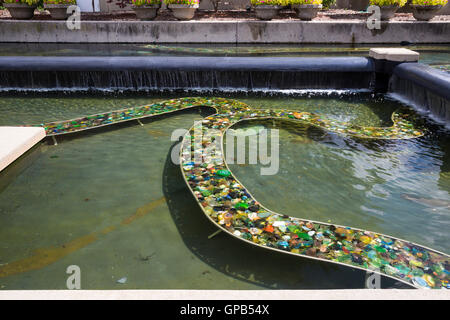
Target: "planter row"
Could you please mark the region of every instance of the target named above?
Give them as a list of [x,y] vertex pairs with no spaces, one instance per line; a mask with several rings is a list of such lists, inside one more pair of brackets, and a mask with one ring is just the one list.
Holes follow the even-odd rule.
[[[168,7],[172,12],[175,18],[179,20],[189,20],[193,18],[195,14],[195,12],[199,6],[198,4],[194,5],[176,4],[169,4]],[[147,6],[132,6],[132,8],[135,12],[138,19],[143,20],[153,20],[157,15],[159,8],[160,10],[160,5],[149,5]]]
[[[432,5],[428,6],[422,5],[410,5],[413,9],[413,15],[416,20],[425,21],[431,20],[439,11],[444,6],[440,5]],[[307,4],[303,5],[290,5],[296,12],[298,17],[302,20],[310,20],[316,17],[318,12],[322,7],[322,5]],[[280,6],[260,5],[254,7],[257,17],[262,20],[270,20],[276,17],[279,11],[282,7]],[[394,17],[395,13],[399,9],[399,5],[392,5],[390,6],[381,6],[380,8],[381,20],[386,21]]]
[[[10,4],[6,3],[4,5],[9,11],[11,15],[14,19],[32,19],[36,6],[31,6],[21,3],[14,3]],[[443,6],[439,5],[431,6],[415,5],[410,5],[413,9],[413,15],[416,20],[425,21],[431,20]],[[193,18],[198,5],[171,4],[167,6],[173,13],[174,17],[180,20],[189,20]],[[303,5],[293,5],[291,6],[296,12],[299,19],[307,21],[316,17],[323,5],[309,4]],[[270,5],[259,5],[254,7],[257,18],[264,20],[270,20],[276,17],[282,7]],[[149,5],[147,6],[134,6],[132,7],[135,12],[138,19],[143,20],[153,20],[157,15],[160,5]],[[67,19],[68,16],[67,9],[70,5],[60,4],[46,4],[45,9],[49,10],[53,19],[60,20]],[[384,6],[380,7],[381,15],[381,20],[385,21],[391,19],[400,6],[396,5],[394,6]]]
[[[430,6],[422,5],[414,5],[410,4],[410,6],[413,10],[413,15],[416,20],[423,21],[428,21],[432,19],[440,10],[444,6],[440,5],[428,5]],[[386,21],[394,17],[395,13],[400,7],[397,5],[392,5],[390,6],[384,6],[380,7],[381,20]]]
[[[37,6],[35,5],[31,6],[23,3],[5,3],[4,6],[8,9],[13,19],[31,19],[34,15],[34,11]],[[176,18],[180,20],[189,20],[193,18],[196,10],[200,5],[171,4],[167,6],[173,13]],[[155,18],[160,7],[160,5],[151,5],[147,6],[133,6],[133,10],[134,10],[138,19],[145,20],[151,20]],[[53,19],[59,20],[63,20],[68,18],[67,8],[71,5],[61,4],[45,4],[44,8],[49,11]]]
[[[21,3],[4,3],[3,6],[8,9],[13,19],[31,19],[34,15],[34,11],[38,5],[33,5],[31,6],[27,4]],[[67,8],[71,5],[61,4],[45,4],[44,7],[45,9],[50,11],[51,17],[56,20],[63,20],[68,18]]]
[[[299,18],[303,20],[310,20],[317,16],[318,11],[323,7],[320,5],[306,4],[308,5],[292,5],[292,8],[296,11]],[[198,5],[194,6],[180,5],[168,5],[168,7],[173,13],[176,18],[180,20],[189,20],[193,18]],[[132,7],[135,12],[138,19],[145,20],[151,20],[155,18],[160,7],[161,6],[156,5],[152,6],[134,6]],[[254,6],[257,18],[264,20],[270,20],[276,16],[281,8],[281,6],[263,5],[263,6]]]
[[[306,4],[302,5],[291,5],[292,9],[296,12],[299,19],[309,21],[316,17],[318,13],[322,8],[321,4]],[[281,6],[263,5],[259,5],[254,7],[255,12],[257,17],[262,20],[270,20],[276,17],[279,11],[282,7]]]

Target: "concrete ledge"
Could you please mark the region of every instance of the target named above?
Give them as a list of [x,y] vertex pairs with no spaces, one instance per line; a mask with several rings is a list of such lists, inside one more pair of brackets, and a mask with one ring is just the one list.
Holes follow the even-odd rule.
[[121,71],[147,71],[151,70],[164,71],[261,71],[269,72],[278,71],[300,72],[304,71],[315,72],[370,72],[374,71],[372,59],[363,57],[338,57],[298,58],[280,57],[276,59],[269,57],[165,57],[158,56],[138,57],[131,56],[127,57],[16,57],[0,57],[0,71],[104,71],[108,72]]
[[364,21],[286,21],[282,20],[268,21],[122,21],[82,21],[80,30],[68,30],[65,21],[23,21],[5,20],[0,22],[0,42],[96,43],[249,43],[325,43],[329,44],[344,43],[399,43],[404,40],[413,43],[449,43],[450,25],[449,21],[423,22],[417,21],[397,22],[382,22],[379,30],[369,30]]
[[404,48],[372,48],[369,52],[369,56],[375,59],[399,62],[417,62],[419,59],[420,53]]
[[31,148],[46,136],[44,128],[34,127],[0,127],[0,171],[1,171],[27,151]]
[[361,57],[336,57],[302,58],[282,57],[275,59],[268,57],[163,57],[159,56],[133,57],[0,57],[0,89],[5,90],[25,89],[76,90],[97,89],[116,90],[200,90],[204,89],[231,90],[260,90],[333,89],[368,89],[373,79],[374,64],[371,58]]
[[448,290],[418,290],[406,289],[402,290],[396,289],[346,289],[342,290],[22,290],[4,290],[0,291],[0,300],[12,299],[35,300],[39,299],[50,300],[90,300],[94,299],[111,300],[128,300],[130,299],[145,300],[238,300],[242,301],[247,300],[349,300],[450,300],[450,294]]

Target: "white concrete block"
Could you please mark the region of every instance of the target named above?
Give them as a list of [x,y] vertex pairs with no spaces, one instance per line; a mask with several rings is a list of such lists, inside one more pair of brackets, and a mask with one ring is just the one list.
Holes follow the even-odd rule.
[[0,127],[0,171],[1,171],[40,141],[46,136],[44,128],[36,127]]
[[369,56],[375,59],[402,62],[417,62],[419,59],[420,53],[404,48],[371,48],[369,52]]

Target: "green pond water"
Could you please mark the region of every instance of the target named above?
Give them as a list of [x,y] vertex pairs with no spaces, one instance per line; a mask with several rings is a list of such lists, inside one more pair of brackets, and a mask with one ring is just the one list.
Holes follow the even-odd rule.
[[[180,128],[187,129],[211,111],[191,110],[153,120],[144,120],[144,127],[135,122],[58,139],[58,145],[54,146],[51,141],[44,141],[0,174],[0,289],[66,289],[67,266],[78,265],[81,270],[81,288],[86,289],[238,289],[363,288],[366,272],[324,262],[291,256],[251,246],[223,233],[208,239],[216,229],[202,213],[184,182],[179,168],[170,161],[171,150],[176,143],[170,139],[173,131]],[[242,122],[241,128],[276,128],[280,130],[280,160],[278,174],[264,177],[259,174],[261,165],[229,165],[237,177],[262,204],[274,211],[298,217],[368,229],[409,240],[450,254],[450,134],[439,126],[429,123],[431,133],[422,138],[405,141],[366,141],[345,137],[315,129],[278,122]],[[78,116],[145,104],[178,95],[147,95],[3,94],[0,98],[0,125],[20,125],[73,118]],[[401,105],[382,97],[363,94],[350,94],[313,97],[232,95],[255,108],[282,108],[322,113],[329,117],[364,125],[389,125],[390,114]],[[382,278],[383,287],[405,288],[393,279]],[[116,282],[126,276],[126,283]]]

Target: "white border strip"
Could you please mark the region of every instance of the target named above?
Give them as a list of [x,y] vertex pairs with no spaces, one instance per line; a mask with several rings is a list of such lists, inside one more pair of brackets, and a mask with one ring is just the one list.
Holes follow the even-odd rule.
[[424,300],[450,300],[450,290],[427,290],[405,289],[346,289],[344,290],[38,290],[22,291],[18,290],[6,291],[0,291],[0,300],[99,300],[204,300]]
[[0,171],[1,171],[30,149],[41,140],[46,136],[44,128],[34,127],[0,127]]

